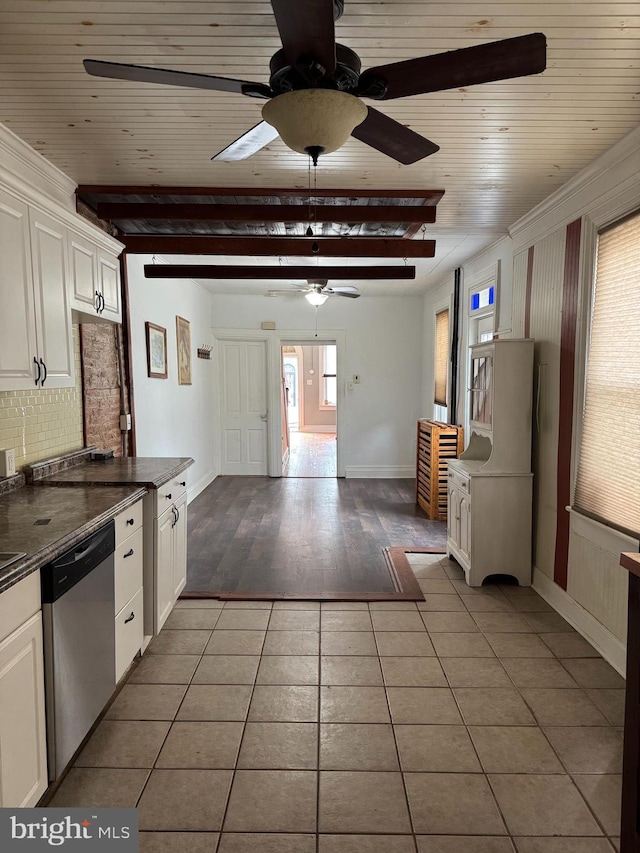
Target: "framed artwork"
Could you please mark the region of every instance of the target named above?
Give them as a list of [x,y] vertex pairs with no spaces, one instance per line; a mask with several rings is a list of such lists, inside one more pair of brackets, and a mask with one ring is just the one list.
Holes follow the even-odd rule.
[[191,346],[190,323],[185,319],[176,315],[177,352],[178,368],[178,384],[183,385],[191,385]]
[[146,334],[147,362],[148,372],[148,376],[152,378],[167,378],[167,356],[166,329],[150,322],[145,322]]

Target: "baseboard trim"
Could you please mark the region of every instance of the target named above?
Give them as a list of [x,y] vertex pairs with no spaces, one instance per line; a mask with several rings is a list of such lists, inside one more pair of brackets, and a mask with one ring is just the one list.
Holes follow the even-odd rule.
[[188,505],[209,485],[215,480],[218,475],[216,471],[210,471],[202,477],[195,483],[190,485],[188,488]]
[[603,625],[550,578],[538,569],[534,567],[532,587],[544,599],[580,633],[611,665],[624,678],[626,674],[626,646]]
[[410,479],[415,478],[415,466],[345,466],[345,478],[363,478],[384,479],[388,478],[399,479]]

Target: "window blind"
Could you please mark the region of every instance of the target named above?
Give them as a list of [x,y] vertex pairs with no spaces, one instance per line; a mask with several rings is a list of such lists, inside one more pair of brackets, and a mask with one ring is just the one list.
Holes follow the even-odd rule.
[[636,214],[601,233],[598,242],[595,294],[587,366],[585,401],[574,504],[578,510],[617,529],[635,536],[640,532],[640,214]]
[[435,347],[435,386],[434,403],[444,406],[447,406],[447,373],[449,349],[449,309],[446,309],[436,314]]

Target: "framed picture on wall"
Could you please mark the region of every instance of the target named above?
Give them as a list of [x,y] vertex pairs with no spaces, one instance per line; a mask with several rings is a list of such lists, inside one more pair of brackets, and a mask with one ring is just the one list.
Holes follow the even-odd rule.
[[167,378],[167,356],[166,329],[150,322],[145,322],[146,334],[147,362],[148,372],[148,376],[152,378]]
[[178,368],[178,384],[183,385],[191,385],[191,346],[190,323],[185,319],[176,315],[177,352]]

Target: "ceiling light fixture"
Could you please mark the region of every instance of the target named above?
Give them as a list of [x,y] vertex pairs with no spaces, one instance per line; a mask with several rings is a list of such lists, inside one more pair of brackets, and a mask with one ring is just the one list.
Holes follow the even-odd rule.
[[328,299],[328,295],[316,290],[310,292],[305,294],[305,297],[310,304],[316,307],[322,306]]
[[266,103],[262,109],[262,115],[265,121],[275,127],[286,145],[293,150],[311,156],[315,165],[320,154],[328,154],[340,148],[349,138],[354,128],[363,122],[368,114],[368,108],[359,98],[338,90],[326,89],[301,89],[284,93],[275,97]]

